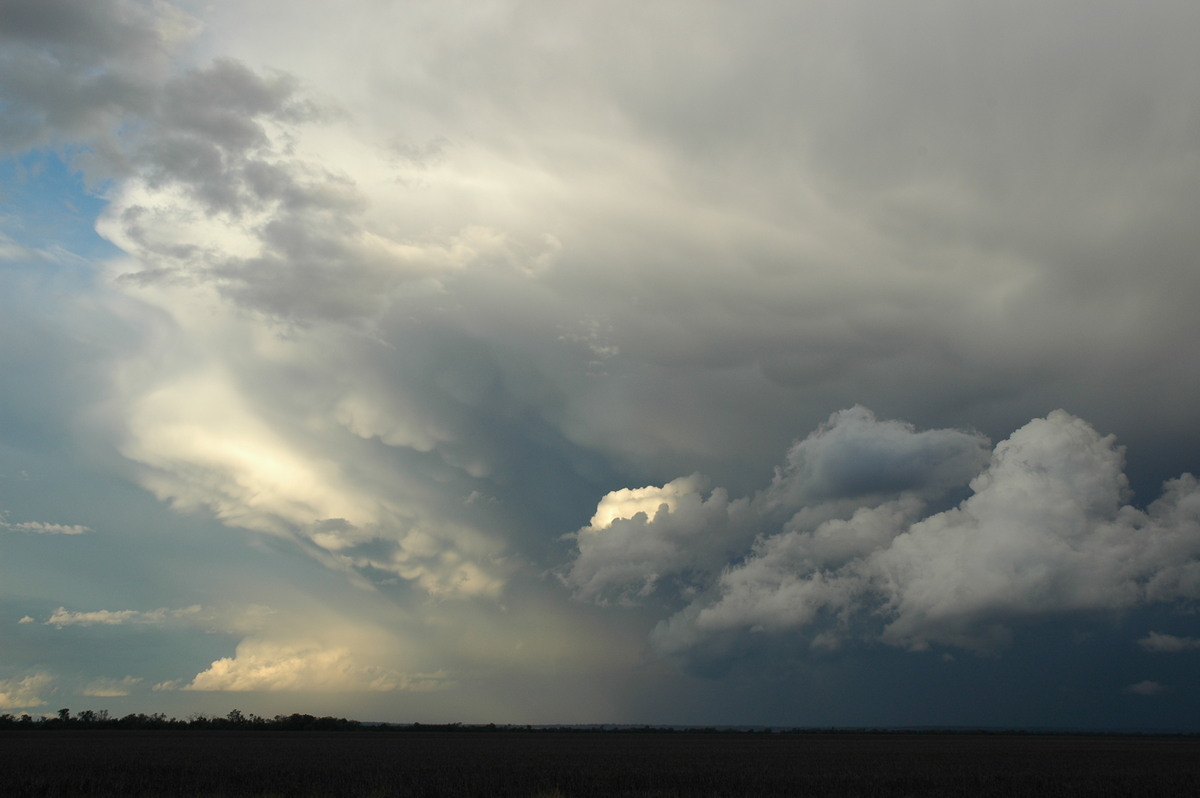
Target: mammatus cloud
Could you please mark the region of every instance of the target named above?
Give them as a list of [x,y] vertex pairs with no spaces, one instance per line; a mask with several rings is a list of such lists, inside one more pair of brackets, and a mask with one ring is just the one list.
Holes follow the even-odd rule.
[[0,708],[9,709],[23,709],[43,706],[47,703],[43,695],[52,690],[55,680],[50,674],[43,672],[38,672],[21,678],[0,679]]
[[1146,651],[1166,653],[1173,653],[1191,650],[1200,649],[1200,638],[1182,637],[1151,631],[1148,635],[1137,642]]
[[[1065,613],[1113,610],[1200,596],[1200,487],[1190,474],[1166,483],[1162,496],[1143,511],[1129,505],[1122,449],[1082,420],[1060,410],[1030,422],[983,456],[980,438],[951,431],[920,433],[856,410],[834,415],[826,426],[795,446],[771,486],[749,500],[719,501],[721,525],[675,515],[684,502],[676,495],[696,481],[671,483],[653,517],[635,504],[636,534],[627,533],[615,522],[575,533],[580,550],[564,578],[581,598],[599,600],[603,588],[639,587],[619,594],[628,601],[648,592],[646,575],[695,569],[681,595],[689,605],[657,627],[652,640],[661,653],[684,653],[717,636],[746,633],[799,636],[818,646],[862,636],[917,650],[936,644],[976,649],[994,648],[1008,640],[1011,624]],[[661,540],[690,539],[703,550],[730,552],[717,566],[694,554],[683,560]],[[957,486],[971,493],[951,509],[928,513],[929,500]],[[1189,645],[1184,639],[1152,634],[1141,643],[1150,650],[1178,650]],[[620,504],[624,492],[603,499],[601,509]],[[736,524],[726,506],[743,508]],[[845,424],[858,432],[853,436],[838,432]]]

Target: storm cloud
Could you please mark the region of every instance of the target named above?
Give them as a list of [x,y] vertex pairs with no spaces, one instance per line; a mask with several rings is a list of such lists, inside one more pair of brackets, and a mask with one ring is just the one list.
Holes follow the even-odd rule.
[[[736,689],[750,718],[777,717],[765,673],[805,696],[804,680],[841,656],[861,681],[890,659],[938,649],[979,679],[995,658],[1034,656],[1039,630],[1063,648],[1128,623],[1098,704],[1118,714],[1126,685],[1179,683],[1155,670],[1191,656],[1200,562],[1196,361],[1200,183],[1200,11],[1181,3],[952,4],[622,3],[584,7],[545,2],[367,4],[0,0],[0,148],[7,156],[0,231],[0,507],[1,603],[17,623],[0,693],[7,706],[39,706],[49,691],[204,706],[225,693],[370,696],[357,706],[423,714],[505,720],[726,719]],[[105,639],[170,653],[139,660]],[[79,654],[89,644],[105,651],[102,664]]]

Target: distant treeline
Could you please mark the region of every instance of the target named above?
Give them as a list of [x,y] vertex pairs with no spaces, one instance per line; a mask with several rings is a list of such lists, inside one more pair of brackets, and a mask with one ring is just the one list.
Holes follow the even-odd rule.
[[425,734],[442,732],[475,733],[500,732],[566,733],[719,735],[890,736],[1046,736],[1111,737],[1142,736],[1198,737],[1200,732],[1171,730],[1102,730],[954,727],[832,727],[660,726],[640,724],[581,724],[547,725],[441,723],[437,724],[363,722],[344,718],[295,713],[268,718],[235,709],[223,716],[192,715],[182,720],[161,714],[134,713],[115,718],[106,710],[85,710],[73,715],[67,707],[53,715],[40,716],[0,714],[0,731],[101,730],[301,731],[414,732]]
[[35,718],[27,714],[16,716],[6,713],[0,715],[0,730],[122,729],[145,730],[247,730],[282,731],[350,731],[364,729],[363,724],[358,721],[326,716],[321,717],[305,714],[277,715],[269,719],[252,713],[247,715],[236,709],[223,716],[208,716],[197,714],[183,720],[168,717],[160,713],[151,714],[135,713],[119,717],[111,716],[107,710],[84,710],[73,716],[68,708],[62,708],[55,715]]
[[152,714],[136,713],[117,717],[104,710],[85,710],[73,715],[69,708],[62,708],[54,715],[41,716],[0,714],[0,730],[226,730],[249,731],[326,731],[414,732],[425,733],[454,732],[480,733],[500,732],[641,733],[669,734],[686,732],[715,734],[828,733],[833,729],[749,727],[684,727],[637,724],[573,724],[561,725],[430,723],[394,723],[364,722],[343,718],[296,713],[268,718],[235,709],[223,716],[192,715],[182,720],[159,713]]
[[235,709],[223,716],[196,714],[182,720],[159,713],[151,714],[135,713],[117,717],[104,710],[85,710],[73,715],[69,708],[62,708],[54,715],[41,716],[0,714],[0,730],[224,730],[247,731],[379,731],[433,733],[446,732],[478,732],[641,733],[670,734],[683,732],[716,734],[829,733],[835,729],[747,727],[685,727],[638,724],[573,724],[561,725],[430,723],[369,723],[343,718],[296,713],[268,718]]
[[768,729],[742,728],[690,727],[686,728],[661,726],[608,724],[556,725],[463,724],[458,722],[437,724],[407,723],[365,723],[344,718],[295,713],[267,718],[253,713],[245,714],[236,708],[223,716],[192,715],[182,720],[159,713],[151,714],[135,713],[117,717],[104,710],[85,710],[73,715],[69,708],[62,708],[54,715],[41,716],[0,714],[0,730],[85,730],[100,729],[123,730],[223,730],[262,731],[380,731],[429,733],[446,732],[633,732],[670,733],[680,731],[722,733],[733,731],[770,732]]

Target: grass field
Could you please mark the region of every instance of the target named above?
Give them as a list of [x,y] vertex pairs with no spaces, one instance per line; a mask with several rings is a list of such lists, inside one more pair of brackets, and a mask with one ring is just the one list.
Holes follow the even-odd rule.
[[595,796],[1086,796],[1101,795],[1146,796],[1200,795],[1200,738],[973,734],[844,734],[512,732],[237,732],[60,731],[56,732],[0,732],[0,792],[8,796],[411,796],[415,798]]

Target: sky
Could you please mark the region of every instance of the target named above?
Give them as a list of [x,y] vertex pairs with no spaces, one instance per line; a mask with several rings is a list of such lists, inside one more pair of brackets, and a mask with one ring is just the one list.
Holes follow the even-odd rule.
[[1016,2],[632,1],[0,0],[0,713],[54,713],[61,707],[170,715],[303,712],[391,722],[602,723],[1200,729],[1200,312],[1200,6],[1187,0]]

